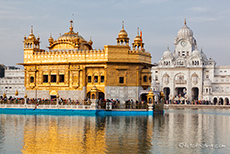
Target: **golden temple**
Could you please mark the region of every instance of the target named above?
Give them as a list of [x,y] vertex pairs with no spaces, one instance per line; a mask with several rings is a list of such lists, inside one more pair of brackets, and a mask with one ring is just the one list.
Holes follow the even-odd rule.
[[95,99],[117,99],[123,101],[130,99],[136,100],[140,100],[139,95],[141,90],[149,88],[151,83],[151,54],[144,49],[144,44],[142,40],[142,32],[140,35],[139,30],[132,44],[132,50],[129,44],[128,34],[124,28],[124,23],[122,23],[122,28],[118,35],[116,45],[105,45],[103,50],[99,50],[93,49],[93,40],[86,41],[78,32],[74,32],[73,27],[73,21],[70,21],[70,30],[62,35],[55,41],[52,36],[48,39],[49,43],[48,51],[40,48],[40,38],[35,36],[33,33],[33,28],[31,28],[31,33],[28,37],[24,36],[24,63],[20,64],[24,66],[25,72],[25,85],[28,98],[40,98],[49,99],[57,96],[58,95],[62,98],[82,101],[88,97],[91,97],[91,91],[95,89],[98,93]]

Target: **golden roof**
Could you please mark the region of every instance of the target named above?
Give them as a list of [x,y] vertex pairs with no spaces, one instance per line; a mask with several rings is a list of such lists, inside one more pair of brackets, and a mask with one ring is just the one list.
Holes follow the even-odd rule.
[[128,33],[124,30],[124,20],[122,23],[122,28],[118,35],[118,38],[127,38],[128,37]]
[[65,33],[58,38],[58,41],[63,41],[67,40],[70,41],[74,41],[79,40],[79,42],[87,42],[85,40],[82,36],[77,33],[79,32],[75,33],[73,30],[73,26],[72,25],[73,21],[71,19],[70,24],[70,29],[69,27],[70,31],[66,33]]

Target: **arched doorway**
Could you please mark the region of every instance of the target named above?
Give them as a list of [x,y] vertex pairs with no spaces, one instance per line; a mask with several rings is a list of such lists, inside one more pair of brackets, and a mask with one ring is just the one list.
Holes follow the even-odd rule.
[[223,98],[219,98],[219,105],[223,105],[224,101],[223,102]]
[[214,104],[215,106],[217,102],[217,100],[216,96],[213,100]]
[[229,100],[226,96],[225,101],[225,105],[229,105]]
[[147,102],[147,93],[143,93],[142,95],[141,93],[140,99],[141,97],[141,101],[143,101]]
[[195,88],[192,88],[192,100],[198,100],[199,96],[199,89],[197,87],[193,87]]
[[99,101],[100,99],[104,100],[105,98],[105,96],[103,92],[99,92]]
[[169,87],[165,87],[163,90],[165,95],[166,100],[169,100],[170,88]]
[[175,88],[175,95],[177,96],[184,97],[186,93],[187,90],[186,87],[179,87]]
[[[98,98],[100,100],[100,99],[105,99],[105,94],[103,92],[98,92],[98,94],[99,95]],[[90,94],[92,94],[89,91],[86,96],[87,96],[87,99],[90,98]],[[94,97],[95,97],[95,96]],[[94,98],[95,99],[95,98]]]

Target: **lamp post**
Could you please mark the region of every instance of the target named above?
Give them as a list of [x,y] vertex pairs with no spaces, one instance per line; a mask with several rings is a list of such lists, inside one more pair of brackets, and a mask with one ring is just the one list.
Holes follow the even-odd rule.
[[27,95],[25,93],[24,100],[25,98],[24,103],[25,108],[27,105]]
[[57,100],[56,107],[58,107],[59,103],[59,95],[57,94],[56,96]]

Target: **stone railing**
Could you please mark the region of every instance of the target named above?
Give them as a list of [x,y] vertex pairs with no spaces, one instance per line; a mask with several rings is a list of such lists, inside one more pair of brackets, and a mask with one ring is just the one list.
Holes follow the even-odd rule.
[[36,104],[25,104],[27,105],[23,104],[0,104],[0,108],[33,108],[34,110],[35,106],[37,109],[91,109],[91,105],[39,105],[36,107]]

